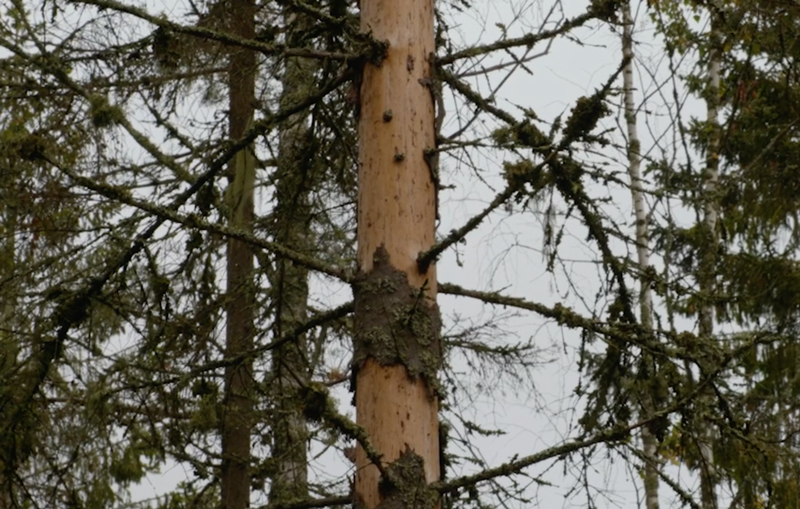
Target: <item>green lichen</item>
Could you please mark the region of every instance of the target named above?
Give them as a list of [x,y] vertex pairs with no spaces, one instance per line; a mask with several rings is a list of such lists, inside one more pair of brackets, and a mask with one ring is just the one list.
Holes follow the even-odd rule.
[[601,119],[609,114],[610,110],[605,102],[605,94],[596,94],[586,97],[582,97],[577,100],[566,123],[564,131],[564,137],[569,140],[593,142],[596,138],[591,136],[591,132],[597,127],[598,123]]
[[321,422],[325,416],[331,412],[335,407],[329,396],[327,387],[319,383],[312,382],[305,386],[300,391],[299,396],[302,403],[303,412],[306,418],[313,422]]
[[27,161],[36,161],[45,159],[45,154],[48,147],[44,137],[40,134],[30,134],[20,138],[16,147],[18,150],[18,155],[23,159]]
[[124,117],[119,107],[110,104],[107,98],[101,95],[94,95],[90,97],[89,114],[92,124],[98,128],[104,128],[111,127],[119,122]]
[[360,274],[353,284],[355,311],[354,352],[353,368],[354,374],[368,358],[373,358],[383,366],[404,365],[411,379],[423,378],[430,387],[437,389],[436,375],[442,363],[441,322],[438,307],[426,297],[424,289],[411,287],[405,273],[396,269],[390,264],[389,257],[384,248],[380,247],[375,251],[373,270],[366,274]]
[[621,2],[618,0],[593,0],[591,3],[591,13],[596,17],[601,20],[612,23],[619,23],[618,12],[621,7]]

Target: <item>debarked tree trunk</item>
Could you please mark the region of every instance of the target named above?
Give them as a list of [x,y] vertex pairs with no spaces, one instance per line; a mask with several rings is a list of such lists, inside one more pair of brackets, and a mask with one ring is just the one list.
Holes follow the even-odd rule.
[[419,268],[417,254],[430,248],[435,240],[436,185],[425,155],[435,149],[433,89],[434,19],[433,0],[360,0],[362,31],[388,43],[388,51],[381,63],[366,62],[360,88],[359,144],[358,251],[359,276],[353,286],[355,302],[355,396],[358,424],[366,430],[372,446],[382,455],[381,462],[389,479],[385,479],[359,446],[356,456],[355,507],[430,508],[438,505],[436,493],[424,487],[440,478],[436,376],[441,363],[440,320],[436,300],[435,266]]

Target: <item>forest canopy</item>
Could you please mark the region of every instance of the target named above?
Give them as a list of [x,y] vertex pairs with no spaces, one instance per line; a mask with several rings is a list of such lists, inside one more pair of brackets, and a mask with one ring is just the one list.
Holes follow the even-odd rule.
[[0,508],[384,508],[605,507],[790,508],[800,499],[798,330],[800,287],[798,216],[800,180],[800,4],[789,0],[569,0],[170,0],[7,0],[0,8]]

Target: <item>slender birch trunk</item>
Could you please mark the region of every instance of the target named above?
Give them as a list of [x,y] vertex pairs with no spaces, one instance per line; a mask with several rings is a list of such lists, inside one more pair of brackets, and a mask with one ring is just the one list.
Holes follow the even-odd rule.
[[[703,180],[704,189],[703,212],[703,225],[704,236],[701,248],[698,281],[702,304],[699,311],[699,336],[702,341],[712,341],[714,329],[714,310],[713,297],[715,293],[718,235],[717,231],[720,129],[718,118],[720,97],[721,49],[719,22],[717,12],[711,12],[712,27],[709,36],[709,55],[707,85],[705,96],[707,112],[708,145]],[[717,475],[712,447],[714,439],[713,427],[706,421],[700,420],[698,445],[701,458],[701,490],[702,508],[707,509],[717,509],[716,489]],[[704,403],[710,404],[711,397],[706,397]]]
[[[274,413],[272,421],[274,472],[271,479],[270,504],[288,505],[308,497],[307,461],[308,431],[298,391],[308,382],[307,350],[305,336],[295,342],[276,348],[272,353],[272,365]],[[280,243],[297,251],[303,252],[311,249],[311,210],[309,194],[317,179],[315,158],[308,151],[310,133],[307,113],[299,113],[289,118],[281,127],[275,181],[276,203],[271,225],[273,235]],[[275,324],[273,328],[276,339],[303,324],[307,317],[308,283],[308,270],[288,260],[279,258],[274,272],[270,276],[272,298],[276,311]],[[282,83],[281,107],[287,107],[306,95],[313,82],[315,66],[313,60],[298,58],[286,58]],[[308,29],[311,22],[302,16],[287,11],[284,17],[289,31],[287,36],[289,46],[296,46],[292,40],[301,37]]]
[[[628,139],[628,169],[634,210],[637,253],[637,261],[641,275],[639,298],[641,325],[647,330],[653,330],[651,282],[647,276],[650,267],[649,224],[641,175],[641,146],[638,134],[634,94],[633,69],[633,37],[634,23],[632,18],[630,1],[623,6],[623,35],[622,44],[623,56],[628,60],[623,72],[625,115]],[[644,472],[645,505],[646,509],[659,509],[659,481],[658,472],[657,439],[646,425],[641,430],[643,453],[645,459]],[[652,397],[647,384],[644,389],[642,409],[645,417],[654,411]],[[657,375],[647,368],[652,365],[652,356],[642,352],[642,368],[648,371],[649,376]]]
[[[222,425],[222,437],[221,508],[226,509],[244,509],[250,506],[250,447],[253,418],[254,381],[252,371],[252,359],[247,359],[226,367]],[[227,249],[227,309],[225,358],[234,358],[252,350],[254,339],[254,305],[255,297],[253,275],[254,266],[252,249],[242,241],[229,238]],[[231,139],[239,139],[252,124],[254,114],[256,58],[254,51],[234,46],[230,51],[229,72],[229,132]],[[254,209],[255,159],[252,147],[247,147],[236,154],[230,166],[227,199],[230,226],[252,232]],[[253,0],[229,0],[229,12],[232,32],[238,37],[252,39],[255,35],[255,8]]]
[[433,0],[361,0],[361,29],[375,39],[388,42],[388,53],[380,66],[366,62],[360,92],[359,138],[358,259],[360,275],[353,287],[355,302],[354,368],[356,372],[355,398],[358,424],[366,430],[372,446],[379,454],[387,482],[360,446],[356,453],[355,504],[370,509],[382,503],[387,507],[429,509],[438,505],[438,496],[424,486],[440,478],[436,382],[437,371],[441,362],[440,321],[435,301],[437,288],[435,266],[418,267],[417,256],[435,242],[436,187],[425,155],[435,148],[433,89],[434,19]]

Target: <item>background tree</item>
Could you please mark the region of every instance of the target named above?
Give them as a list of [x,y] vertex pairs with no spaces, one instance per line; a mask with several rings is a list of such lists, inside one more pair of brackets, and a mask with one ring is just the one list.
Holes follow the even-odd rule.
[[[226,366],[221,428],[221,500],[223,509],[244,509],[250,506],[250,473],[251,439],[254,416],[254,392],[253,361],[249,354],[254,348],[255,323],[254,256],[251,246],[240,239],[229,238],[227,249],[227,273],[225,358],[237,360]],[[256,54],[251,48],[233,47],[230,52],[228,77],[229,99],[228,113],[230,140],[240,140],[252,125],[255,108]],[[252,234],[254,217],[254,191],[256,179],[256,162],[253,145],[247,144],[235,153],[229,163],[229,183],[226,193],[230,227]],[[228,6],[230,34],[241,39],[253,39],[255,35],[255,4],[250,0],[232,0]]]
[[[631,10],[631,2],[627,1],[622,8],[622,49],[625,66],[623,72],[624,114],[626,127],[628,160],[628,170],[635,222],[636,259],[640,275],[638,300],[639,306],[639,320],[645,330],[653,330],[653,306],[652,287],[653,281],[646,277],[652,270],[650,259],[650,225],[643,179],[641,169],[641,142],[638,130],[634,75],[634,22]],[[642,450],[644,461],[644,471],[643,480],[646,509],[659,509],[659,485],[658,470],[660,459],[657,453],[658,445],[658,433],[664,431],[648,426],[641,428]],[[657,368],[647,353],[643,352],[639,368],[645,378],[651,380],[658,376]],[[654,398],[646,386],[641,397],[642,405],[642,413],[645,417],[654,411]]]
[[[785,308],[779,302],[792,302],[787,293],[775,300],[773,291],[758,291],[758,298],[743,288],[779,288],[783,285],[769,275],[776,262],[788,269],[796,256],[790,246],[774,251],[776,245],[786,245],[781,239],[791,228],[779,232],[790,213],[792,200],[781,199],[780,206],[764,206],[776,195],[750,179],[763,183],[776,177],[775,165],[761,165],[759,157],[741,158],[738,154],[751,153],[748,144],[738,133],[745,118],[755,121],[749,124],[747,138],[762,136],[754,153],[767,155],[777,142],[792,151],[792,142],[783,135],[791,131],[792,113],[784,107],[777,108],[789,115],[779,120],[762,108],[753,116],[743,113],[742,104],[750,102],[740,85],[741,69],[760,69],[757,79],[748,82],[753,89],[772,86],[770,75],[792,60],[784,45],[770,46],[769,40],[783,39],[792,24],[783,21],[788,6],[775,2],[742,5],[732,2],[718,2],[706,6],[716,31],[716,39],[710,40],[692,29],[691,10],[663,4],[653,13],[667,38],[667,47],[675,62],[694,47],[706,61],[713,61],[715,43],[719,49],[719,128],[709,129],[707,124],[693,120],[682,122],[683,147],[693,145],[706,154],[719,153],[719,158],[706,164],[719,168],[716,189],[701,195],[697,190],[697,174],[692,171],[692,154],[687,150],[687,163],[679,167],[656,166],[666,185],[692,208],[716,199],[719,216],[718,229],[720,241],[715,253],[718,261],[714,264],[716,281],[713,291],[679,298],[676,308],[680,313],[693,314],[704,299],[722,328],[733,326],[736,334],[714,334],[717,349],[750,346],[751,353],[719,368],[725,374],[714,390],[726,394],[723,404],[709,406],[707,411],[713,421],[714,468],[729,487],[734,507],[750,507],[770,501],[778,506],[788,502],[776,488],[785,485],[774,476],[777,471],[770,469],[761,476],[765,465],[777,460],[793,464],[794,448],[768,446],[786,439],[773,425],[786,431],[792,428],[776,424],[792,414],[788,407],[767,418],[772,424],[761,430],[765,433],[754,432],[752,418],[761,414],[752,403],[754,396],[749,390],[737,391],[730,386],[744,380],[745,386],[760,387],[762,378],[780,377],[780,368],[770,362],[772,352],[783,350],[785,338],[771,313]],[[700,228],[678,228],[667,232],[675,249],[676,273],[701,270],[703,256],[710,256],[707,232]],[[684,79],[688,90],[708,99],[701,80],[690,74]],[[763,191],[746,198],[738,191],[756,185]],[[697,458],[683,448],[687,460],[697,465]],[[784,102],[772,97],[770,109]],[[757,303],[757,311],[745,302]]]

